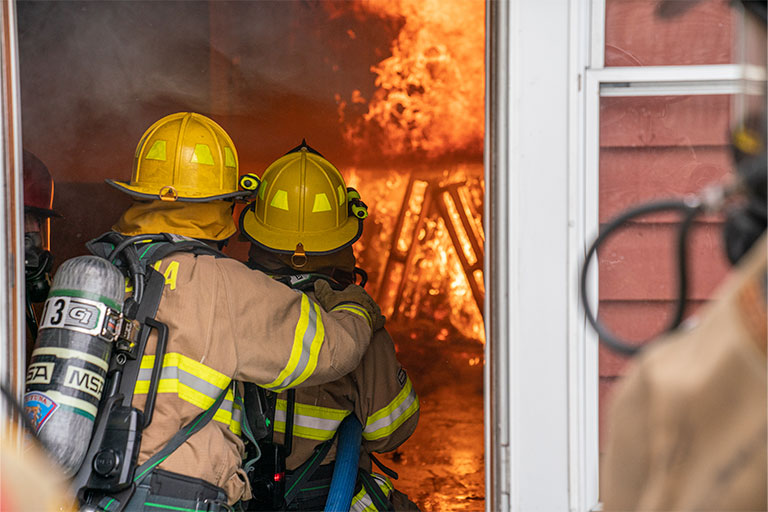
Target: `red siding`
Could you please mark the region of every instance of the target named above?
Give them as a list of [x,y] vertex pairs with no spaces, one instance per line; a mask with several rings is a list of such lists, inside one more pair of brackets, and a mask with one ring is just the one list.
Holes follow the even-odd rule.
[[646,0],[607,0],[606,5],[605,66],[689,65],[694,64],[723,64],[732,62],[731,42],[732,32],[732,13],[727,0],[709,0],[697,2],[680,0],[664,3],[673,7],[686,6],[690,8],[673,19],[665,19],[657,15],[657,6],[662,2]]
[[[601,99],[599,191],[599,219],[602,227],[618,214],[635,205],[659,198],[681,197],[698,192],[705,186],[729,180],[731,171],[728,131],[730,96],[679,96],[673,97],[605,98]],[[652,338],[662,332],[671,314],[678,284],[675,257],[678,214],[659,214],[634,220],[599,249],[599,316],[604,325],[624,339],[638,341]],[[722,217],[708,216],[698,220],[690,232],[688,314],[707,301],[728,270],[728,265],[722,246]],[[599,354],[601,447],[605,436],[605,420],[613,390],[631,361],[601,346]],[[632,5],[650,9],[656,2],[627,2],[623,9]],[[609,2],[615,9],[618,2]]]

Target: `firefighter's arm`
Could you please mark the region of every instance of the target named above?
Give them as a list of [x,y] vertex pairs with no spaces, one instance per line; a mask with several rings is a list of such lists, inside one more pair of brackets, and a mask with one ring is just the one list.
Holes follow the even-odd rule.
[[361,365],[351,374],[357,386],[358,399],[355,404],[355,412],[363,424],[363,447],[366,452],[386,452],[394,449],[410,437],[417,425],[419,414],[419,400],[409,376],[397,360],[393,342],[386,330],[382,329],[375,332],[369,348],[365,354]]
[[228,313],[232,327],[237,364],[235,379],[253,382],[271,390],[279,391],[293,387],[316,385],[338,379],[357,366],[369,344],[371,335],[371,324],[368,317],[355,310],[354,304],[346,308],[327,312],[305,294],[293,290],[261,273],[231,260],[220,260],[219,266],[226,283],[225,290]]

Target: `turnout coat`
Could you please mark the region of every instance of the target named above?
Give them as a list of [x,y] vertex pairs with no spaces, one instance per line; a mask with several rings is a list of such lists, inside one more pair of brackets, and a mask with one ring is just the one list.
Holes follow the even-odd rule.
[[[161,449],[179,429],[212,404],[223,390],[227,390],[226,397],[213,419],[160,464],[159,468],[204,480],[225,489],[230,503],[250,498],[250,486],[240,465],[245,451],[240,436],[241,401],[234,381],[248,381],[278,392],[291,387],[316,385],[337,380],[356,368],[368,347],[371,336],[370,319],[346,305],[326,312],[305,294],[291,289],[235,260],[187,253],[174,253],[153,265],[166,279],[156,319],[169,325],[169,336],[153,420],[143,434],[138,464],[142,463]],[[154,359],[156,336],[154,332],[149,340],[135,389],[134,406],[143,409]]]
[[698,321],[686,331],[659,342],[644,351],[614,398],[610,420],[609,439],[603,467],[601,492],[605,511],[764,510],[768,508],[768,454],[766,354],[766,240],[764,236],[743,260],[721,290],[718,297],[703,310]]

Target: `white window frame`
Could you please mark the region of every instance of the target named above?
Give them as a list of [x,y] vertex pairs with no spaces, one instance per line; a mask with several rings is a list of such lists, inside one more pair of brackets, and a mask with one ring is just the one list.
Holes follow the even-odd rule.
[[[24,229],[20,92],[18,53],[18,44],[15,3],[6,1],[0,4],[0,45],[3,54],[0,60],[0,88],[2,92],[0,103],[0,217],[2,224],[0,231],[0,306],[0,381],[16,394],[16,398],[20,403],[23,392],[26,366],[25,351],[24,252]],[[21,451],[22,429],[13,428],[8,420],[14,418],[17,427],[21,424],[19,419],[4,396],[0,395],[0,439],[7,445],[15,445]]]
[[[765,69],[735,65],[686,66],[604,67],[605,0],[557,0],[519,1],[489,0],[487,4],[486,209],[486,330],[486,511],[531,510],[585,512],[599,509],[598,383],[599,379],[597,335],[587,327],[578,297],[579,269],[588,245],[598,231],[600,97],[623,96],[735,94],[754,81],[765,81]],[[594,267],[590,275],[591,297],[596,297],[597,273]]]

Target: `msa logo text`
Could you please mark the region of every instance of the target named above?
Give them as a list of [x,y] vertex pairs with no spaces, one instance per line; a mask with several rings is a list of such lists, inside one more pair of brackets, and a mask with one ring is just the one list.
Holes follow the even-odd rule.
[[54,362],[44,362],[42,363],[31,363],[27,371],[26,378],[26,382],[28,385],[35,384],[49,384],[52,377],[54,366]]
[[86,369],[71,366],[67,368],[64,385],[71,388],[87,393],[98,399],[100,399],[104,383],[104,379],[97,373]]

